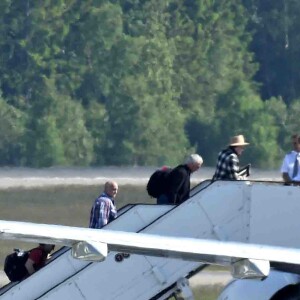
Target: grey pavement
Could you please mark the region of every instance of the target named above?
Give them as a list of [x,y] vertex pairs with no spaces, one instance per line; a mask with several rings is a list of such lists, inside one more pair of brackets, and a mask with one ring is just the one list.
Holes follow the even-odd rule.
[[189,279],[189,282],[191,287],[195,286],[220,285],[226,285],[232,278],[231,274],[227,271],[209,271],[203,270],[205,271],[200,272]]
[[0,271],[0,287],[2,287],[8,283],[9,283],[9,281],[5,273],[3,272],[5,271]]

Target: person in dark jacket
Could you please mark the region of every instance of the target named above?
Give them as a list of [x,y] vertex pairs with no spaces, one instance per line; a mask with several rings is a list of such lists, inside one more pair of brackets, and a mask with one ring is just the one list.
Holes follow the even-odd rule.
[[190,186],[190,178],[191,174],[199,169],[203,163],[203,160],[201,156],[197,154],[192,154],[187,157],[185,164],[179,165],[172,170],[168,176],[166,180],[166,192],[157,198],[157,204],[174,204],[178,205],[185,201],[189,198]]

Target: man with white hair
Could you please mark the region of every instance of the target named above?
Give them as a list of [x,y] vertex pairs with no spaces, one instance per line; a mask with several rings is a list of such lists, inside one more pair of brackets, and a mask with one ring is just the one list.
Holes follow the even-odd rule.
[[157,202],[159,204],[174,204],[178,205],[185,201],[189,198],[190,186],[190,178],[191,174],[199,169],[203,165],[203,160],[201,156],[197,154],[191,154],[186,158],[185,164],[179,165],[172,170],[169,174],[166,180],[166,192],[158,197]]

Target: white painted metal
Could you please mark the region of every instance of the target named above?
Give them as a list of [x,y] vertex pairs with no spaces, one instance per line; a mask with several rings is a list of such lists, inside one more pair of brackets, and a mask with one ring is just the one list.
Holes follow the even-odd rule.
[[[270,271],[270,265],[269,261],[265,260],[249,259],[242,259],[237,261],[232,264],[231,273],[233,277],[241,279],[263,279],[269,275]],[[269,250],[273,251],[273,248]]]
[[[172,209],[154,222],[147,219],[148,211],[145,207],[129,217],[130,209],[124,216],[128,223],[122,224],[121,218],[113,222],[116,228],[133,232],[137,221],[145,224],[142,233],[157,234],[175,237],[184,237],[249,243],[247,242],[276,246],[287,246],[300,248],[298,234],[300,227],[299,213],[300,203],[298,199],[299,187],[287,187],[280,184],[243,181],[236,182],[216,182],[208,186],[199,193],[195,193],[193,197],[178,207]],[[178,279],[184,277],[191,271],[202,265],[198,262],[189,262],[181,260],[139,255],[132,255],[118,264],[114,259],[115,252],[110,252],[107,259],[102,263],[85,264],[72,272],[67,272],[68,276],[64,276],[64,282],[60,277],[57,281],[49,274],[47,287],[41,287],[40,299],[94,299],[97,294],[104,299],[149,299],[165,289],[176,283]],[[22,291],[30,289],[28,285],[32,278],[38,278],[36,282],[43,282],[41,273],[47,272],[48,266],[20,284]],[[56,265],[55,277],[60,272],[65,273],[64,268],[54,261],[52,266]],[[59,281],[61,283],[51,290]],[[271,253],[271,248],[265,253]],[[19,299],[13,297],[4,299]],[[35,296],[27,299],[39,298]],[[187,245],[182,245],[183,250]]]
[[[75,259],[71,256],[71,252],[67,251],[66,253],[58,257],[41,270],[32,275],[26,280],[15,285],[6,292],[2,294],[8,287],[0,290],[1,299],[21,300],[28,299],[36,299],[54,287],[80,271],[85,269],[91,263]],[[123,228],[129,232],[138,231],[140,230],[163,214],[172,209],[172,206],[161,206],[139,205],[131,208],[124,214],[123,214],[116,220],[106,226],[106,229],[113,230],[117,228]],[[73,291],[70,289],[68,295],[72,295]],[[71,299],[82,299],[76,297]],[[135,222],[132,221],[134,218]]]
[[194,300],[194,296],[192,291],[189,285],[189,283],[187,279],[185,278],[181,278],[177,281],[177,285],[178,289],[181,293],[182,298],[185,300]]
[[[248,279],[246,280],[235,280],[230,282],[221,293],[218,298],[218,300],[234,300],[238,299],[247,300],[267,300],[271,299],[274,294],[281,289],[288,285],[292,285],[299,284],[300,280],[300,276],[295,274],[288,273],[275,271],[273,270],[268,277],[263,280]],[[291,299],[299,299],[299,297],[294,298],[288,298]]]
[[252,187],[250,227],[250,242],[257,243],[262,243],[270,245],[274,245],[300,248],[300,241],[298,233],[300,232],[300,186],[286,186],[270,184],[256,184]]

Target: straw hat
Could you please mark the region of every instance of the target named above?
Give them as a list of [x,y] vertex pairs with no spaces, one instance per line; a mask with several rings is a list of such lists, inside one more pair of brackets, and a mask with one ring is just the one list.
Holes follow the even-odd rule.
[[245,139],[243,135],[239,135],[235,136],[231,138],[229,146],[245,146],[250,144],[246,142],[245,143]]

